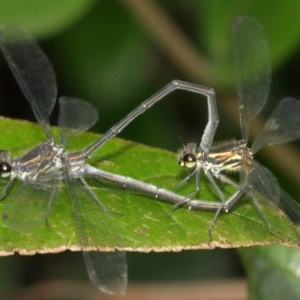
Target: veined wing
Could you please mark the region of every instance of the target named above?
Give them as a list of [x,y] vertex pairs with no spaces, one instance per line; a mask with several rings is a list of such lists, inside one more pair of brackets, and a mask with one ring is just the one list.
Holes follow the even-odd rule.
[[300,101],[296,99],[290,98],[283,98],[279,103],[269,118],[265,125],[264,129],[254,142],[252,148],[253,153],[256,153],[259,149],[265,145],[271,145],[275,144],[286,143],[300,138]]
[[300,204],[283,190],[281,188],[280,201],[279,206],[281,209],[290,219],[295,225],[299,225],[300,223]]
[[[114,221],[111,215],[93,192],[82,177],[81,179],[82,185],[78,186],[78,181],[70,174],[71,168],[66,156],[63,156],[63,165],[66,183],[71,203],[79,245],[82,247],[84,259],[89,277],[93,284],[102,291],[109,294],[124,294],[127,284],[127,266],[126,253],[115,249],[123,246],[119,234],[118,226]],[[95,123],[98,118],[98,114],[94,107],[88,103],[79,99],[65,97],[60,99],[60,111],[58,124],[60,129],[60,142],[66,146],[69,137],[89,129]],[[108,252],[102,252],[96,251],[100,247]],[[95,251],[89,251],[92,247]],[[92,239],[95,238],[95,243]]]
[[[71,203],[74,220],[79,244],[84,252],[84,257],[88,274],[90,279],[97,288],[102,291],[109,294],[124,294],[127,284],[127,266],[126,253],[117,249],[123,246],[118,226],[112,217],[111,213],[107,210],[87,184],[81,177],[82,185],[78,187],[78,181],[70,177],[68,161],[64,160],[64,167],[67,186]],[[97,252],[100,246],[102,252]]]
[[105,252],[93,251],[83,252],[83,255],[88,273],[90,279],[92,283],[102,291],[109,294],[116,295],[121,295],[125,294],[127,285],[127,261],[125,252],[117,250],[113,252]]
[[57,95],[56,78],[52,67],[48,59],[33,38],[26,32],[11,26],[5,26],[0,28],[0,46],[9,66],[13,73],[18,83],[30,104],[38,121],[42,126],[46,134],[47,138],[51,138],[52,136],[48,119],[54,107]]
[[8,227],[19,231],[30,232],[42,225],[46,225],[46,220],[50,212],[53,201],[55,196],[56,190],[55,186],[49,183],[42,184],[37,182],[31,183],[26,181],[21,184],[7,200],[4,207],[2,216],[4,222]]
[[[295,225],[300,224],[300,204],[296,201],[283,190],[280,187],[274,175],[266,168],[257,162],[255,160],[255,171],[251,174],[250,183],[250,196],[259,199],[263,198],[268,200],[275,204],[290,220]],[[294,228],[295,232],[298,238],[300,238],[299,234],[295,226]]]
[[254,192],[256,191],[263,195],[266,198],[278,205],[280,201],[280,188],[277,180],[275,176],[266,168],[256,161],[253,161],[254,167],[254,169],[250,175],[248,185],[249,183],[250,190],[251,188]]
[[[47,140],[18,159],[16,163],[18,166],[17,168],[20,173],[24,172],[24,177],[28,171],[27,177],[23,178],[22,182],[16,191],[12,191],[11,195],[7,199],[4,207],[3,218],[8,227],[13,228],[17,230],[30,232],[45,222],[47,217],[50,212],[55,195],[57,183],[62,176],[62,170],[58,169],[53,169],[52,163],[57,152],[55,148],[53,148],[53,141]],[[21,180],[16,179],[14,184]]]
[[259,114],[263,107],[264,107],[268,97],[271,79],[271,64],[269,52],[269,48],[264,31],[260,24],[254,19],[250,17],[240,17],[236,19],[233,30],[233,38],[234,54],[237,85],[237,94],[239,99],[240,119],[242,134],[242,138],[248,141],[249,135],[249,121]]
[[87,102],[77,98],[65,97],[60,97],[59,102],[59,110],[60,108],[58,124],[60,132],[59,135],[61,145],[66,145],[67,141],[69,137],[77,135],[88,130],[95,124],[98,119],[98,113],[94,106]]

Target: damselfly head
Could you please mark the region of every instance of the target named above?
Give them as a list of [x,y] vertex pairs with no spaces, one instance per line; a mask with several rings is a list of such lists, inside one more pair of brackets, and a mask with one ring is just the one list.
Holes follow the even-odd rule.
[[10,153],[6,150],[0,150],[0,177],[5,178],[9,176],[10,176],[11,170],[11,165],[9,161],[10,161]]
[[183,167],[185,167],[191,169],[196,167],[201,161],[202,151],[197,151],[197,147],[196,143],[187,143],[185,144],[184,144],[182,149],[179,150],[178,160],[178,164]]
[[0,176],[1,178],[5,178],[9,176],[10,176],[11,170],[11,166],[10,164],[6,162],[2,162],[1,164],[0,162]]

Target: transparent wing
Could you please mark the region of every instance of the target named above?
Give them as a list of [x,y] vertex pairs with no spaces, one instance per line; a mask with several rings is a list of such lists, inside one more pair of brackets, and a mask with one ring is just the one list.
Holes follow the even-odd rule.
[[102,291],[109,294],[116,295],[120,295],[125,294],[127,283],[127,264],[126,253],[122,251],[108,252],[102,252],[91,251],[87,252],[83,252],[85,262],[89,277],[92,283]]
[[250,17],[238,17],[234,23],[233,34],[233,40],[235,67],[236,71],[237,89],[237,93],[239,100],[241,131],[242,129],[242,136],[247,142],[249,137],[249,121],[259,114],[268,99],[271,77],[271,65],[269,52],[269,48],[265,34],[261,26],[258,21]]
[[270,145],[282,143],[286,143],[294,140],[300,138],[300,101],[296,99],[290,98],[283,98],[279,103],[269,118],[265,125],[264,129],[254,142],[252,148],[253,153],[256,153],[259,149],[265,145]]
[[300,204],[289,195],[283,190],[281,189],[280,197],[280,201],[279,206],[281,209],[289,218],[294,224],[299,225],[300,221]]
[[[100,201],[83,179],[80,179],[84,185],[79,186],[77,181],[70,177],[68,162],[65,160],[64,166],[65,170],[66,180],[76,227],[79,245],[81,246],[84,252],[84,257],[88,274],[90,279],[95,285],[99,289],[104,292],[110,294],[124,294],[127,284],[127,268],[126,253],[115,249],[123,246],[122,239],[120,236],[120,230],[113,218],[110,212],[108,212]],[[92,248],[96,249],[99,248],[99,241],[101,241],[101,249],[106,248],[108,252],[88,251]]]
[[298,228],[297,228],[300,222],[300,204],[297,202],[283,190],[279,186],[277,181],[274,175],[267,169],[261,165],[257,162],[255,162],[255,170],[253,175],[250,180],[249,189],[247,192],[252,198],[253,196],[254,204],[259,214],[266,225],[268,226],[268,223],[264,214],[260,207],[261,200],[267,200],[271,202],[283,212],[287,218],[291,221],[290,225],[291,225],[298,239],[300,238]]
[[4,206],[3,213],[2,217],[4,222],[8,227],[19,231],[26,232],[30,232],[34,230],[40,226],[46,224],[46,219],[50,211],[49,202],[49,197],[52,192],[54,197],[55,190],[52,186],[46,185],[41,185],[35,182],[34,184],[29,184],[29,182],[23,182],[18,188],[7,200]]
[[92,197],[82,191],[78,194],[79,188],[76,189],[76,197],[74,193],[74,185],[71,191],[73,195],[71,199],[72,203],[74,217],[76,224],[79,242],[83,249],[88,249],[93,246],[99,246],[94,244],[86,237],[96,237],[102,241],[102,247],[110,249],[109,252],[104,252],[90,251],[84,252],[84,257],[88,274],[90,279],[94,285],[102,291],[109,294],[124,294],[127,284],[127,264],[125,252],[115,250],[113,253],[111,248],[115,248],[116,242],[122,248],[122,240],[119,234],[119,230],[110,213],[103,210],[100,206],[95,205],[94,209],[91,209],[91,201],[95,200],[90,198]]
[[55,104],[57,93],[56,78],[52,67],[48,59],[33,38],[26,32],[11,26],[5,26],[0,28],[0,46],[5,57],[18,83],[30,104],[38,121],[43,127],[48,138],[52,138],[49,122],[48,120]]
[[20,158],[16,160],[15,164],[17,167],[19,172],[28,172],[27,176],[20,185],[17,191],[13,191],[9,194],[12,196],[7,197],[3,216],[4,220],[9,227],[22,231],[31,231],[43,223],[45,225],[45,220],[50,212],[51,206],[54,200],[57,184],[59,180],[63,175],[61,170],[52,168],[53,166],[54,158],[60,150],[55,150],[53,147],[53,141],[47,140],[40,144]]
[[87,102],[77,98],[65,97],[61,97],[59,100],[59,105],[60,111],[59,115],[58,124],[60,130],[60,134],[61,144],[65,145],[69,137],[73,136],[88,130],[95,124],[98,119],[98,113],[94,106]]
[[249,185],[250,189],[252,189],[253,193],[258,192],[266,198],[273,202],[278,206],[278,205],[280,201],[280,188],[278,184],[278,182],[275,176],[266,168],[256,161],[253,162],[254,165],[254,169],[250,175],[249,180]]

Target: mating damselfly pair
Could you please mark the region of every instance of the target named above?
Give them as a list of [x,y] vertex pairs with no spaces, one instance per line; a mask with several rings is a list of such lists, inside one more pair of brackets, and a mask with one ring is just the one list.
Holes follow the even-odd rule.
[[[19,158],[11,159],[8,150],[2,150],[0,154],[0,175],[8,179],[1,198],[6,198],[15,178],[22,182],[21,186],[5,200],[3,219],[6,225],[17,230],[30,232],[39,226],[45,224],[56,196],[59,182],[63,180],[67,186],[73,214],[76,226],[79,245],[86,249],[97,250],[89,240],[85,225],[89,216],[84,214],[85,201],[95,201],[95,212],[102,221],[94,229],[101,232],[106,243],[102,246],[112,252],[85,251],[84,256],[89,276],[96,286],[107,293],[124,293],[127,280],[127,266],[125,252],[113,249],[122,249],[122,239],[120,235],[119,244],[111,244],[110,235],[118,235],[118,230],[112,216],[89,186],[85,178],[90,177],[118,184],[124,188],[134,190],[158,199],[189,208],[215,211],[216,213],[209,228],[209,233],[220,212],[228,212],[246,194],[251,196],[260,213],[259,202],[262,197],[279,204],[282,200],[294,214],[300,214],[299,205],[280,190],[275,177],[265,168],[253,160],[253,154],[264,145],[285,142],[298,138],[300,134],[298,130],[300,117],[300,105],[298,101],[288,98],[281,101],[267,123],[262,134],[253,145],[251,149],[247,147],[249,123],[264,107],[268,94],[270,79],[270,68],[268,46],[263,32],[259,24],[251,18],[239,18],[235,26],[235,53],[239,86],[238,93],[240,101],[240,117],[243,140],[213,148],[212,144],[218,124],[218,115],[214,91],[210,88],[182,81],[174,81],[146,100],[89,146],[77,152],[69,153],[65,150],[70,137],[89,129],[97,120],[97,112],[91,105],[79,99],[64,97],[59,98],[60,115],[58,120],[59,130],[58,140],[55,139],[50,127],[49,118],[56,100],[56,82],[54,72],[50,63],[34,40],[26,32],[10,27],[2,27],[0,35],[0,45],[5,57],[46,136],[46,140],[30,151]],[[180,164],[194,169],[191,174],[196,176],[196,191],[200,189],[199,182],[200,169],[204,171],[215,190],[217,198],[215,202],[193,199],[193,195],[184,196],[135,179],[104,171],[93,167],[86,162],[91,155],[119,133],[132,121],[166,96],[179,89],[207,96],[208,110],[208,120],[199,147],[191,143],[185,146],[180,156]],[[219,181],[234,186],[237,191],[227,200],[219,185]],[[236,183],[225,174],[231,171],[237,171],[241,174],[240,182]]]

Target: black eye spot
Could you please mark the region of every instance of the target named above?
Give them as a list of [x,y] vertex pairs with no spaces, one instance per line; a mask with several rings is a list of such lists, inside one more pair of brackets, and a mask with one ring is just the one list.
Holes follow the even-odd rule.
[[185,161],[187,163],[196,162],[196,156],[193,154],[186,154],[183,159],[183,161]]
[[10,164],[6,162],[2,162],[1,164],[0,162],[0,175],[5,177],[5,175],[9,175],[11,171],[11,166]]
[[188,168],[193,168],[195,167],[197,163],[197,159],[196,154],[192,153],[187,153],[189,154],[185,154],[180,161],[180,165]]

